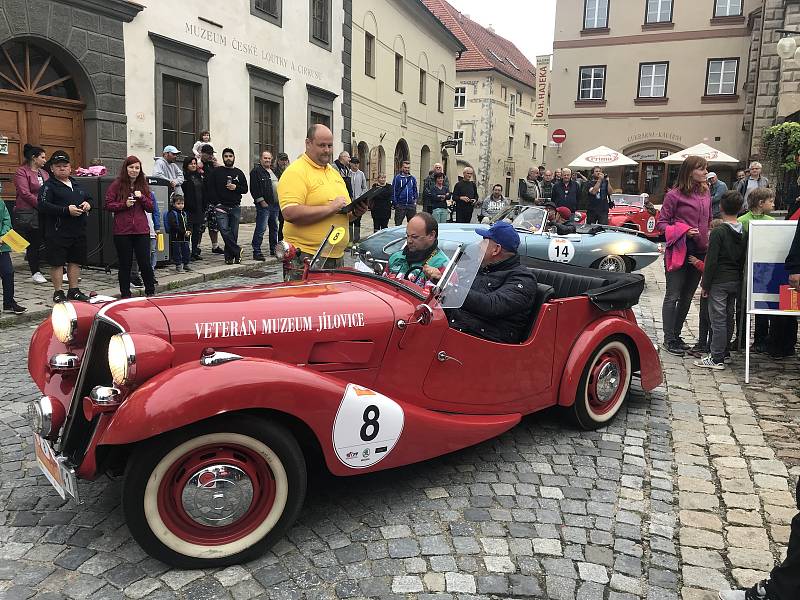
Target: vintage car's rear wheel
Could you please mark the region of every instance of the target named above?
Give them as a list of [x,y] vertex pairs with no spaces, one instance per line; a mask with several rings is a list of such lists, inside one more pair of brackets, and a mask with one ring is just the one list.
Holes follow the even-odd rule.
[[632,374],[632,362],[629,348],[623,340],[617,337],[612,337],[605,340],[590,357],[580,379],[572,411],[572,415],[579,427],[588,430],[595,429],[605,425],[617,414],[629,391]]
[[233,416],[214,419],[144,442],[130,458],[124,482],[123,508],[131,534],[148,554],[173,566],[189,569],[219,567],[246,561],[262,554],[283,535],[300,513],[306,490],[306,467],[302,452],[294,437],[280,425],[263,420]]
[[612,254],[604,257],[595,262],[592,266],[603,271],[618,272],[623,273],[628,272],[628,264],[624,257]]

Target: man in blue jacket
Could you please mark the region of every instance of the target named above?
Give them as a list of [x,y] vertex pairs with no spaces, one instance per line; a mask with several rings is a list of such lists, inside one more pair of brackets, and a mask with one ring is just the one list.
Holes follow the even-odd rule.
[[417,182],[414,176],[410,174],[410,161],[403,161],[401,167],[401,172],[395,176],[392,185],[392,204],[395,209],[395,225],[398,226],[402,224],[404,220],[410,220],[416,213],[417,201],[419,197]]
[[565,206],[573,213],[577,210],[578,198],[580,191],[580,186],[577,182],[572,180],[572,170],[565,167],[562,171],[562,177],[561,181],[555,183],[553,187],[553,195],[552,199],[557,207]]
[[591,181],[586,185],[589,186],[588,197],[587,224],[595,224],[608,225],[609,221],[609,211],[611,199],[609,191],[609,180],[600,167],[594,167]]

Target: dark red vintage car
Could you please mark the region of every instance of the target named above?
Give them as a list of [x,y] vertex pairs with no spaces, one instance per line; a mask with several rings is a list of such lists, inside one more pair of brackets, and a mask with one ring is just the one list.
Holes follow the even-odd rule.
[[609,210],[609,225],[625,228],[640,232],[650,238],[656,240],[661,237],[661,232],[656,229],[656,224],[658,216],[658,211],[649,201],[648,194],[612,194],[612,200],[615,206]]
[[[661,384],[662,372],[654,344],[638,326],[630,307],[637,302],[644,282],[640,275],[605,273],[528,259],[540,282],[526,342],[516,345],[493,343],[449,328],[445,310],[461,305],[481,258],[467,248],[455,254],[437,287],[431,290],[355,270],[318,270],[313,262],[301,282],[103,302],[58,304],[34,334],[29,351],[29,372],[43,395],[29,409],[40,467],[62,496],[79,497],[78,480],[92,480],[104,473],[123,474],[123,509],[132,535],[151,556],[181,568],[203,568],[243,562],[263,553],[281,537],[297,518],[305,498],[307,461],[322,460],[333,475],[348,476],[410,464],[474,445],[515,427],[524,415],[557,405],[566,408],[581,428],[596,428],[607,424],[620,409],[635,375],[646,391]],[[492,364],[504,366],[495,373],[485,367]]]

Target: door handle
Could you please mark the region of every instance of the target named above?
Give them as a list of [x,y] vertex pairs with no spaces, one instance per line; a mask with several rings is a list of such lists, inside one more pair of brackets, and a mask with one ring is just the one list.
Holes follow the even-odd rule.
[[463,367],[463,363],[455,357],[450,356],[443,351],[437,352],[437,360],[443,363],[449,360],[453,361],[457,363]]

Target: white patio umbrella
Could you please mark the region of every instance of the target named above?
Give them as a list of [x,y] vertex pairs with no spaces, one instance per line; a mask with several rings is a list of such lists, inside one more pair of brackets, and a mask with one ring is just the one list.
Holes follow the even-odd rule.
[[633,165],[638,163],[621,153],[606,146],[601,146],[585,152],[575,159],[568,166],[571,168],[576,168],[580,169],[598,166],[603,168]]
[[694,146],[669,155],[660,161],[668,164],[680,164],[689,156],[699,156],[706,159],[710,163],[739,163],[737,159],[714,148],[704,143],[701,143]]

